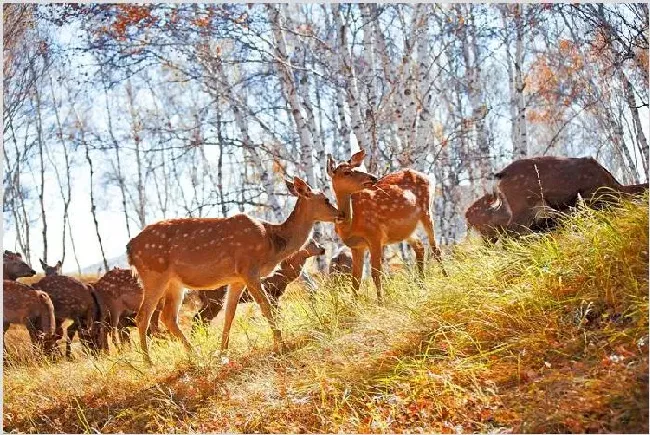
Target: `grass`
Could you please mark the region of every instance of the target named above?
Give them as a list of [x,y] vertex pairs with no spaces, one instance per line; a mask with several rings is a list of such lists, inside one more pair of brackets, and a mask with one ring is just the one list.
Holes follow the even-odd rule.
[[[136,348],[96,359],[78,355],[74,361],[48,362],[42,358],[16,359],[10,355],[4,366],[4,430],[23,432],[413,432],[632,432],[648,433],[648,197],[604,211],[581,210],[566,220],[559,232],[506,241],[486,247],[473,237],[455,247],[444,263],[450,277],[444,277],[433,263],[422,281],[409,269],[385,277],[386,302],[381,307],[375,303],[375,289],[367,282],[358,301],[353,300],[344,280],[321,278],[318,292],[310,296],[298,285],[292,285],[281,303],[280,322],[289,351],[281,355],[273,355],[269,328],[254,305],[240,305],[231,336],[229,363],[214,355],[219,348],[221,317],[210,328],[194,332],[191,338],[199,354],[190,358],[176,341],[156,339],[151,349],[155,367],[147,368]],[[189,328],[185,312],[184,330]]]

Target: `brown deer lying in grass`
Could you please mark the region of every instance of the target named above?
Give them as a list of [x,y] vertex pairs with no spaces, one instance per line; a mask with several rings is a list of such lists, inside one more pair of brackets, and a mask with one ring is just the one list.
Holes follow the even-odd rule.
[[[81,342],[94,352],[98,351],[100,346],[96,322],[101,319],[101,309],[92,290],[91,286],[71,277],[53,274],[51,273],[60,273],[60,267],[51,267],[41,261],[44,270],[50,273],[31,286],[47,293],[52,301],[55,313],[55,333],[51,340],[46,344],[47,350],[54,350],[57,341],[63,337],[62,323],[67,319],[73,320],[72,329],[78,328]],[[66,336],[66,356],[71,356],[71,342],[70,337],[75,335],[68,332]]]
[[328,158],[327,171],[332,180],[332,186],[337,198],[338,207],[345,216],[345,221],[336,224],[336,232],[344,243],[352,249],[352,281],[354,294],[357,294],[363,270],[364,252],[369,248],[371,259],[372,277],[376,287],[378,300],[382,299],[381,277],[384,246],[406,240],[414,250],[419,271],[423,274],[424,258],[424,250],[422,242],[413,235],[419,222],[422,224],[427,234],[431,252],[442,267],[441,253],[436,244],[434,230],[430,210],[431,193],[429,180],[425,174],[409,169],[393,172],[379,179],[372,175],[357,169],[363,162],[366,153],[362,150],[352,156],[349,161],[336,164],[330,154]]
[[192,351],[192,346],[178,326],[178,313],[182,300],[184,287],[197,290],[211,289],[229,284],[226,307],[226,313],[221,346],[222,352],[228,348],[229,332],[241,293],[246,286],[260,306],[272,329],[275,351],[283,347],[280,331],[277,327],[270,303],[261,286],[261,277],[271,272],[277,264],[304,244],[314,223],[318,221],[334,222],[339,216],[338,211],[322,193],[315,192],[301,179],[294,177],[293,182],[286,181],[289,192],[298,198],[294,210],[283,224],[273,224],[241,214],[226,218],[192,218],[168,220],[149,225],[127,244],[127,254],[129,262],[138,274],[144,288],[144,297],[136,319],[145,360],[151,364],[146,336],[151,316],[160,299],[164,297],[164,306],[161,317],[171,334],[180,339],[188,351]]
[[23,259],[20,253],[5,250],[3,254],[3,279],[6,280],[16,281],[19,277],[33,277],[36,273]]
[[[272,306],[276,309],[279,302],[279,298],[283,295],[288,285],[297,279],[300,274],[305,263],[308,258],[325,254],[325,249],[311,238],[304,247],[284,259],[274,273],[266,278],[262,279],[262,287],[266,293]],[[227,291],[227,285],[215,290],[199,292],[199,296],[203,305],[192,320],[197,323],[209,324],[219,313],[223,305],[224,297]],[[254,301],[247,291],[242,294],[239,302],[251,302]]]
[[611,193],[629,195],[643,193],[648,187],[647,183],[627,186],[619,183],[608,171],[592,158],[569,158],[544,156],[518,160],[512,163],[495,175],[497,181],[497,192],[483,196],[468,208],[466,215],[469,226],[474,227],[486,237],[494,239],[500,231],[518,234],[547,229],[553,225],[554,219],[548,216],[548,211],[566,211],[577,204],[578,198],[582,197],[588,205],[596,206]]
[[340,249],[337,255],[333,256],[330,262],[329,269],[329,274],[350,274],[352,269],[352,256],[351,251],[345,247]]
[[55,323],[53,303],[48,294],[42,291],[36,290],[24,284],[9,280],[3,280],[3,335],[12,323],[20,323],[25,325],[30,331],[30,336],[34,344],[41,346],[54,334],[54,327]]

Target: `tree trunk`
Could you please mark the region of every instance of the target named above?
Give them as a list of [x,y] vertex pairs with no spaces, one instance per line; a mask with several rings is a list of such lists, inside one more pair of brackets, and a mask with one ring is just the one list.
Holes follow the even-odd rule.
[[339,5],[332,4],[332,11],[334,18],[334,22],[339,32],[338,44],[339,64],[343,66],[341,73],[341,78],[347,99],[352,123],[352,131],[354,132],[358,145],[360,149],[369,150],[369,145],[365,126],[361,114],[360,97],[357,78],[352,60],[351,48],[347,42],[347,34],[349,15],[344,23],[340,15],[345,13],[344,7],[351,8],[351,5],[337,4]]
[[513,149],[513,157],[516,159],[527,157],[529,153],[527,139],[526,112],[526,104],[524,94],[525,83],[523,80],[522,68],[524,60],[524,21],[523,16],[525,12],[526,4],[514,4],[515,35],[516,33],[515,48],[514,71],[514,86],[516,106],[516,127],[517,141]]

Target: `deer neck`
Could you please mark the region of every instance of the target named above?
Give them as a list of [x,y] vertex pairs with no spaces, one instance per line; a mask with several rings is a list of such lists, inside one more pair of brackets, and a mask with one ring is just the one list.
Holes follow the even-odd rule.
[[350,228],[352,223],[353,218],[353,214],[351,200],[351,194],[347,193],[346,194],[342,193],[336,192],[337,204],[340,212],[343,212],[345,217],[342,223],[337,224],[338,228],[344,231]]
[[3,264],[3,279],[8,280],[15,281],[17,280],[15,275],[11,267],[6,264]]
[[277,258],[282,259],[295,252],[305,243],[314,223],[314,219],[313,214],[302,198],[299,198],[292,212],[284,223],[277,225],[269,225],[269,231]]

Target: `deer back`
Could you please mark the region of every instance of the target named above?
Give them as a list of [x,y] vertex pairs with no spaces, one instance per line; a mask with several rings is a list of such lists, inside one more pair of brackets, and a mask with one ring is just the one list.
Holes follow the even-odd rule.
[[56,318],[65,318],[74,319],[80,317],[86,317],[89,312],[95,313],[95,302],[89,286],[74,278],[66,276],[46,276],[32,286],[47,293],[51,298],[54,308]]
[[415,229],[422,213],[428,210],[430,197],[429,182],[424,174],[408,169],[389,174],[381,179],[372,187],[351,195],[352,221],[348,228],[343,225],[337,225],[337,233],[344,240],[356,235],[370,239],[378,236],[383,244],[398,242],[410,236]]

